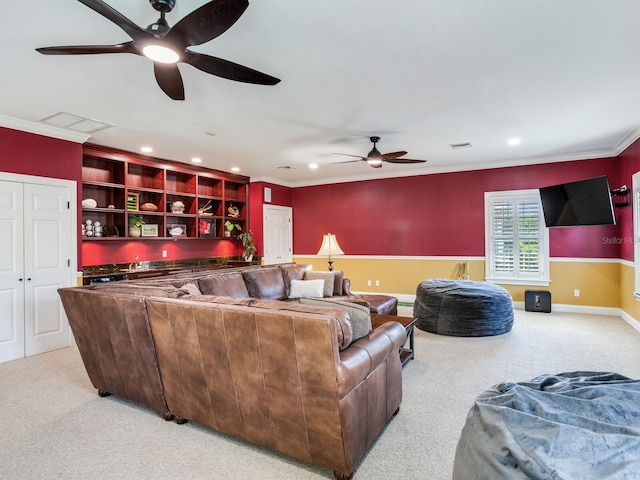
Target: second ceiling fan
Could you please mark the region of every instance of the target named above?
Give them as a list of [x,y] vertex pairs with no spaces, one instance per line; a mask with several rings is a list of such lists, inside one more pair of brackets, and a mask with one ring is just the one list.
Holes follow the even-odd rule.
[[420,160],[404,158],[400,158],[408,153],[405,151],[400,151],[381,154],[376,147],[376,143],[380,141],[380,137],[371,135],[370,140],[373,144],[373,148],[365,157],[354,155],[338,153],[334,153],[337,155],[349,156],[358,158],[358,160],[351,160],[340,162],[331,162],[337,164],[351,163],[363,161],[373,168],[381,168],[383,163],[384,162],[398,164],[406,164],[425,163],[427,160]]

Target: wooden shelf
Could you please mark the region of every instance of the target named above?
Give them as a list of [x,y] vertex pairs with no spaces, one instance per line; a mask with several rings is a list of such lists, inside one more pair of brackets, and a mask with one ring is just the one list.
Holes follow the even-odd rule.
[[[224,234],[224,221],[230,220],[245,227],[248,217],[248,177],[162,160],[94,145],[86,145],[84,149],[82,173],[82,199],[91,198],[97,201],[97,208],[82,208],[82,221],[85,226],[88,219],[93,226],[97,221],[104,231],[105,225],[110,233],[117,232],[118,236],[83,236],[83,241],[132,240],[142,241],[164,239],[222,239]],[[141,215],[146,225],[157,225],[158,236],[131,237],[128,233],[128,220],[131,215]],[[183,225],[187,236],[172,237],[168,232],[170,225]],[[171,205],[178,200],[184,204],[183,213],[173,213]],[[157,211],[140,210],[144,203],[152,203],[158,207]],[[239,214],[237,218],[229,216],[229,207],[237,207]]]

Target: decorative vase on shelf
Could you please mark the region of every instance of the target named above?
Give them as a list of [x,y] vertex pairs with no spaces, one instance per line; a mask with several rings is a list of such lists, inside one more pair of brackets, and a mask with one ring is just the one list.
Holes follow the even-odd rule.
[[128,232],[129,236],[132,237],[140,237],[141,235],[141,228],[139,227],[134,226],[130,226]]
[[252,262],[253,258],[253,255],[248,255],[250,256],[245,257],[245,261],[250,262]]

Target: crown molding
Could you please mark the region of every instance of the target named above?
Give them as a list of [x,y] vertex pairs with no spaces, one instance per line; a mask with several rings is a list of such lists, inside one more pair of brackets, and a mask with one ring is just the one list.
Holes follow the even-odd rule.
[[7,128],[45,136],[77,143],[84,143],[90,139],[91,135],[84,133],[76,132],[35,122],[18,119],[2,115],[0,115],[0,126]]

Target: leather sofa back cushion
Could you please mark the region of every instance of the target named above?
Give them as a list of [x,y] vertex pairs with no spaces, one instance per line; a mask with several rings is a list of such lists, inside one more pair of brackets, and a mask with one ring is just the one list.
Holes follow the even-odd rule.
[[250,296],[257,299],[282,300],[287,299],[287,294],[283,275],[280,268],[276,267],[268,268],[253,269],[242,272],[247,289]]
[[312,266],[309,264],[287,264],[278,266],[280,267],[285,285],[287,298],[290,294],[290,285],[292,280],[303,280],[304,278],[305,272],[311,270]]
[[235,273],[215,274],[198,279],[198,285],[202,294],[207,295],[226,296],[236,298],[246,298],[251,296],[244,281],[242,273],[236,271]]
[[344,312],[348,313],[353,330],[352,341],[355,341],[369,334],[372,330],[372,326],[370,312],[369,308],[362,305],[346,301],[329,299],[309,298],[302,298],[298,301],[304,305],[323,307],[343,310]]
[[129,294],[143,296],[151,296],[167,298],[178,298],[186,293],[171,285],[161,286],[150,286],[131,283],[126,282],[111,282],[93,285],[93,290],[104,290],[112,293]]
[[181,300],[188,300],[201,302],[206,303],[211,303],[229,305],[234,305],[249,306],[257,300],[249,297],[241,298],[234,298],[226,296],[206,295],[186,295],[182,297],[181,296]]

